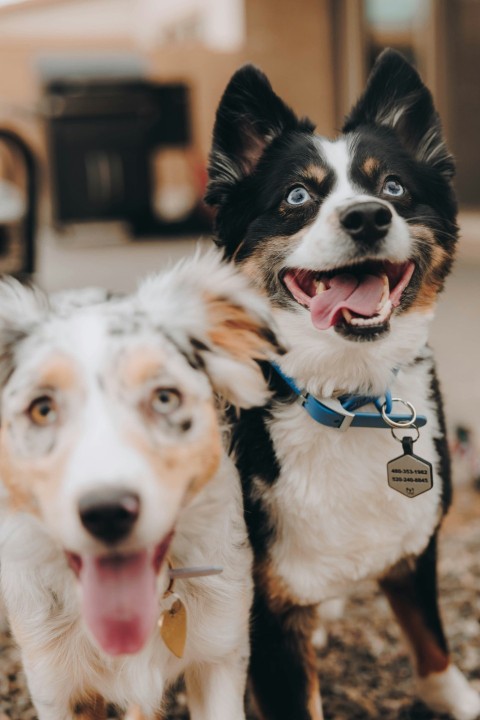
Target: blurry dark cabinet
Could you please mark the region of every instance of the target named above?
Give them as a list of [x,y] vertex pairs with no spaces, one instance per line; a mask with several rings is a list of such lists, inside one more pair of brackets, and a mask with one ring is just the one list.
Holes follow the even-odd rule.
[[158,85],[146,82],[127,82],[71,81],[53,82],[46,89],[46,110],[55,219],[60,223],[81,221],[123,219],[130,223],[135,233],[158,231],[158,224],[152,213],[152,174],[150,161],[152,152],[161,147],[185,147],[191,141],[188,88],[180,84]]

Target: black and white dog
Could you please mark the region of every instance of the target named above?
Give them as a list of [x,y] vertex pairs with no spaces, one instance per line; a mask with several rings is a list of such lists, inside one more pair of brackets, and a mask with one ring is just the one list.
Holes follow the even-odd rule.
[[[256,596],[253,617],[251,675],[260,713],[269,720],[318,720],[322,714],[311,636],[320,602],[349,593],[357,579],[378,578],[411,645],[415,660],[418,694],[431,708],[467,720],[480,715],[480,698],[450,660],[438,609],[436,583],[436,534],[450,502],[451,489],[442,405],[427,337],[437,298],[453,261],[457,236],[456,203],[452,187],[454,164],[444,144],[439,118],[429,92],[414,69],[395,51],[385,51],[376,63],[364,93],[347,118],[341,136],[333,141],[316,135],[310,121],[298,118],[273,91],[265,75],[250,65],[239,70],[230,81],[219,106],[214,132],[207,202],[217,208],[216,235],[226,254],[269,295],[287,352],[269,370],[275,397],[265,408],[243,411],[234,431],[234,451],[243,482],[246,518],[255,555]],[[420,436],[413,452],[424,461],[412,460],[412,444],[406,439],[403,452],[388,428],[392,412],[403,423],[414,413],[395,401],[391,411],[390,393],[414,405]],[[388,476],[387,464],[396,456],[402,459]],[[433,467],[433,485],[430,489],[427,460]],[[399,438],[416,436],[415,432],[396,431]]]

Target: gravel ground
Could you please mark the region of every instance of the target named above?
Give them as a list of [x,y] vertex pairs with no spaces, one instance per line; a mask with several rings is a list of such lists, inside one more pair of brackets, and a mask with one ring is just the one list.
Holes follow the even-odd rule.
[[[411,667],[397,626],[392,618],[386,602],[373,584],[367,583],[360,587],[348,603],[344,617],[330,624],[328,645],[319,653],[319,667],[326,720],[441,720],[413,699]],[[442,535],[440,563],[442,610],[453,657],[480,690],[480,545],[480,495],[466,490],[457,491],[456,506],[449,516]],[[34,720],[36,716],[29,702],[17,651],[7,634],[0,632],[0,720]],[[183,692],[179,690],[168,716],[169,720],[183,720],[187,717]]]

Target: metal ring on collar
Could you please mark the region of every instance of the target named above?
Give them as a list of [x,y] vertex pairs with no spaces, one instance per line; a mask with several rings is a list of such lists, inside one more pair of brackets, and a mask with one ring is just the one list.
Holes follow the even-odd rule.
[[400,398],[392,398],[392,403],[399,402],[408,408],[411,412],[412,416],[409,420],[405,421],[397,421],[390,419],[386,413],[386,403],[383,404],[381,410],[381,414],[384,421],[392,428],[396,428],[403,429],[411,427],[414,425],[417,417],[417,413],[415,407],[411,403]]
[[[417,426],[413,425],[405,429],[410,430],[415,430],[416,432],[416,437],[411,439],[414,444],[420,437],[420,432]],[[395,440],[399,441],[397,442],[402,442],[404,438],[399,438],[395,433],[395,428],[391,428],[391,433]]]

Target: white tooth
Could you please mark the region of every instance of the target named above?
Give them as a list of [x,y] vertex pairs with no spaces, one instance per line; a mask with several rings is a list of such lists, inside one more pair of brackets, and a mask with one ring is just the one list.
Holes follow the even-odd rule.
[[367,326],[374,323],[372,323],[372,319],[362,318],[352,318],[352,320],[351,324],[358,326]]
[[342,314],[347,323],[351,323],[350,324],[353,322],[353,318],[351,314],[348,309],[344,308],[342,308]]
[[371,318],[351,318],[351,324],[357,326],[374,326],[384,322],[390,316],[392,308],[391,300],[387,300],[387,301],[379,314],[376,315]]
[[325,284],[321,281],[316,281],[316,293],[317,295],[322,293],[323,292],[327,289]]
[[383,286],[384,284],[382,295],[377,307],[377,313],[381,310],[383,306],[389,298],[390,294],[390,290],[388,277],[385,273],[383,276]]
[[[353,317],[351,321],[351,325],[363,326],[371,324],[372,320],[372,318]],[[377,317],[375,314],[374,318],[376,319]]]
[[385,303],[381,310],[379,314],[379,319],[383,321],[384,320],[390,315],[392,307],[391,301],[388,299]]

